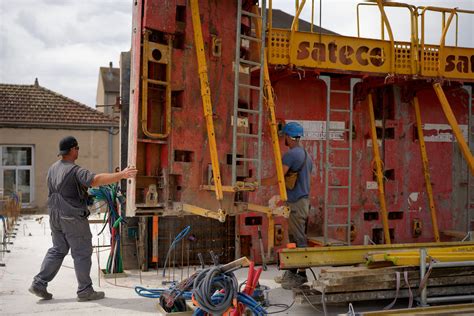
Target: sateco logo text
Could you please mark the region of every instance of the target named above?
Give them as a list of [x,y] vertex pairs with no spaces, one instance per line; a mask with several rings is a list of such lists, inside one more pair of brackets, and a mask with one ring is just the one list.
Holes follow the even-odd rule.
[[304,41],[299,43],[297,54],[297,59],[300,60],[311,59],[317,62],[324,62],[328,61],[332,63],[336,63],[339,62],[345,65],[351,65],[355,63],[361,66],[367,66],[372,65],[378,67],[382,66],[385,61],[383,49],[379,47],[370,48],[366,46],[353,47],[349,45],[345,45],[340,47],[334,43],[329,43],[326,48],[326,44],[317,42],[313,42],[312,48],[310,41]]

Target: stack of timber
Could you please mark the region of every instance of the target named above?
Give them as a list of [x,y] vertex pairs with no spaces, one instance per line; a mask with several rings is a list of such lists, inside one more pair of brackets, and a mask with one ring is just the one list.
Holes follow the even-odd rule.
[[[419,267],[411,266],[396,266],[377,268],[371,268],[364,266],[350,266],[321,268],[318,279],[309,287],[303,287],[294,290],[295,301],[301,303],[321,304],[323,299],[326,304],[389,299],[402,298],[415,298],[419,297],[420,271]],[[445,268],[433,269],[427,281],[427,291],[428,297],[433,297],[474,294],[474,267],[457,267],[455,268]]]

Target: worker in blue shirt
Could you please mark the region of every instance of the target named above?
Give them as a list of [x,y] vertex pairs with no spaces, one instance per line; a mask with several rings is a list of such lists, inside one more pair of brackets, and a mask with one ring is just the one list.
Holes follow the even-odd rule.
[[[310,190],[310,176],[313,164],[312,159],[306,151],[301,145],[301,139],[304,133],[303,127],[298,122],[290,122],[285,124],[282,130],[285,138],[285,145],[290,149],[282,156],[283,172],[286,178],[290,173],[297,173],[297,178],[292,189],[288,187],[288,181],[286,181],[287,189],[287,201],[290,211],[288,225],[289,241],[296,244],[297,247],[307,247],[306,228],[307,219],[309,214],[310,204],[309,196]],[[284,275],[274,278],[276,282],[281,283],[283,288],[290,289],[300,286],[307,282],[306,270],[298,271],[295,269],[285,271]],[[278,179],[276,174],[275,176],[261,180],[261,185],[274,185],[278,184]]]

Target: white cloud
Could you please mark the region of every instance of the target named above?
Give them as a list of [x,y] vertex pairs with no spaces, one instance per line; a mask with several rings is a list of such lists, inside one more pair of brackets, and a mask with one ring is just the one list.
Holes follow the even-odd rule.
[[118,67],[120,52],[129,50],[131,35],[132,4],[130,0],[103,1],[99,0],[78,1],[68,0],[20,0],[14,1],[0,0],[0,83],[33,84],[35,77],[39,78],[40,85],[65,95],[90,106],[94,106],[99,67],[108,65],[110,60]]

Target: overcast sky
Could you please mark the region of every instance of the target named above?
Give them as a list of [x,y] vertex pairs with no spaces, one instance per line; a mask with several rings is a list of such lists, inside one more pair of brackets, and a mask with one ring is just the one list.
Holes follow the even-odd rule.
[[[99,66],[108,66],[110,60],[118,67],[120,52],[130,50],[132,0],[0,0],[0,83],[32,84],[37,76],[41,85],[90,106],[94,106],[97,86]],[[356,36],[356,4],[363,1],[349,0],[322,0],[322,26],[343,35]],[[376,7],[362,7],[361,12],[361,37],[380,37],[379,14]],[[407,40],[409,36],[409,18],[407,9],[390,9],[388,13],[397,40]],[[474,16],[460,14],[460,46],[474,47]],[[406,1],[413,4],[452,7],[474,10],[474,1],[468,0],[427,1]],[[440,27],[440,14],[427,15],[428,42],[434,43],[439,41]],[[294,0],[273,0],[274,8],[280,8],[294,15]],[[310,7],[311,1],[307,0],[307,7],[301,17],[310,21],[311,14]],[[319,1],[315,0],[315,24],[319,24]],[[453,32],[450,32],[447,44],[453,44],[454,40]]]

